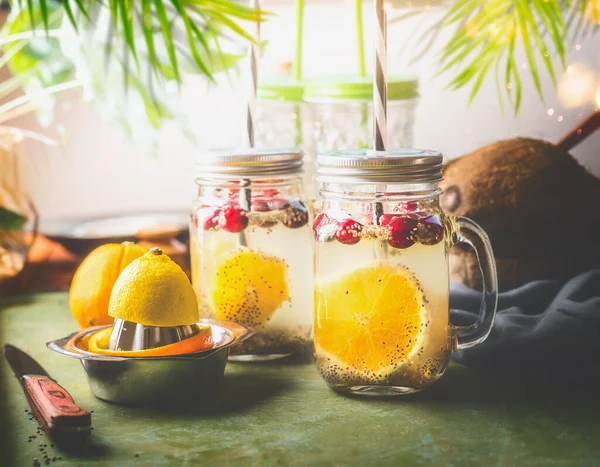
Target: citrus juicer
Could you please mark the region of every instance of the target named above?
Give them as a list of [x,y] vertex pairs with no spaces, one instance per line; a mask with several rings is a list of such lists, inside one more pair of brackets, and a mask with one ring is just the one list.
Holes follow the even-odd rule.
[[[194,336],[200,333],[200,328],[197,323],[174,326],[154,326],[146,325],[123,319],[116,316],[109,341],[109,349],[115,351],[140,351],[177,343],[183,340]],[[155,247],[149,250],[152,255],[159,256],[164,254],[160,248]]]
[[173,344],[194,336],[200,332],[200,328],[197,324],[167,327],[148,326],[120,319],[115,319],[112,332],[109,341],[109,349],[121,351],[140,351],[163,346]]
[[111,326],[97,326],[80,330],[68,336],[46,343],[49,349],[61,355],[79,359],[85,371],[90,388],[93,394],[100,399],[121,404],[141,406],[148,405],[155,407],[159,404],[183,404],[194,403],[201,399],[219,394],[223,381],[223,375],[231,346],[244,341],[255,333],[250,329],[235,323],[210,319],[200,319],[197,325],[210,327],[214,343],[212,348],[186,354],[165,356],[129,356],[107,355],[89,352],[87,341],[94,334]]

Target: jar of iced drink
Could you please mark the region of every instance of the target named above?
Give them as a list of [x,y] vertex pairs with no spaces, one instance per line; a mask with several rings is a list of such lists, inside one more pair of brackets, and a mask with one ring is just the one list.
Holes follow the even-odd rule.
[[[304,100],[313,104],[315,115],[315,142],[318,154],[350,148],[365,148],[371,145],[373,122],[373,79],[356,77],[333,77],[311,80],[304,94]],[[387,82],[387,124],[388,144],[392,147],[412,147],[413,128],[418,101],[418,77],[411,75],[389,75]]]
[[[445,215],[439,204],[442,156],[438,152],[406,149],[381,152],[363,150],[335,152],[319,156],[317,174],[323,203],[312,224],[315,241],[315,305],[314,338],[316,363],[320,373],[330,387],[341,392],[370,395],[394,395],[412,393],[428,387],[444,374],[451,351],[480,343],[487,337],[493,322],[497,299],[497,285],[495,261],[487,235],[470,219]],[[449,322],[449,282],[448,249],[458,243],[467,244],[477,252],[485,284],[479,319],[473,326],[456,328]]]
[[314,122],[315,118],[313,104],[307,103],[304,99],[305,84],[301,81],[280,79],[271,79],[258,82],[255,130],[255,138],[257,146],[266,147],[293,147],[300,148],[304,154],[304,168],[303,173],[304,189],[308,199],[314,199],[314,194],[316,190],[314,186],[314,169],[316,162],[316,152]]
[[283,357],[310,347],[313,305],[312,298],[312,246],[307,203],[302,188],[302,152],[298,150],[264,150],[246,149],[238,151],[214,151],[201,155],[197,167],[198,196],[192,210],[190,232],[190,243],[192,282],[198,296],[202,316],[237,322],[253,329],[257,333],[239,346],[232,348],[231,358],[238,360],[265,360]]

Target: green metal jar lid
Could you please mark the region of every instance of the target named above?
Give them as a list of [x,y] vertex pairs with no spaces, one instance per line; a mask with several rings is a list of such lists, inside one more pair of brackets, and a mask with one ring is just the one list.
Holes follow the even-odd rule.
[[274,100],[295,102],[299,102],[303,101],[304,94],[306,86],[306,82],[283,79],[271,79],[269,80],[262,80],[258,83],[257,90],[257,95],[258,99],[267,100]]
[[[310,102],[341,100],[350,100],[371,101],[373,97],[373,80],[369,77],[362,78],[346,76],[348,77],[332,77],[312,80],[307,84],[304,99]],[[387,86],[387,97],[390,101],[411,99],[418,96],[418,78],[413,75],[405,74],[407,75],[393,75],[388,77]]]

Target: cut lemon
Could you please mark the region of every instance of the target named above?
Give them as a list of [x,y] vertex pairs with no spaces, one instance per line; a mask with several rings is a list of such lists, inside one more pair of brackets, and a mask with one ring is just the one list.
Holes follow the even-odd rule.
[[109,316],[119,319],[149,326],[160,326],[164,327],[190,325],[196,323],[199,319],[199,310],[196,295],[188,278],[182,269],[158,248],[154,248],[147,253],[130,263],[122,272],[116,281],[111,294],[108,312]]
[[287,278],[287,264],[279,258],[261,251],[255,251],[245,247],[223,253],[215,268],[215,274],[210,295],[214,317],[218,319],[230,320],[249,327],[258,328],[265,325],[271,318],[275,312],[289,297]]
[[211,349],[213,346],[212,330],[210,326],[200,326],[200,332],[193,336],[175,343],[167,345],[144,350],[134,351],[109,350],[109,342],[112,331],[112,327],[101,330],[91,335],[88,341],[88,351],[99,354],[124,357],[145,357],[181,355]]
[[319,350],[326,352],[334,359],[353,370],[365,373],[380,375],[389,374],[406,362],[410,354],[416,350],[426,318],[425,299],[417,281],[408,270],[384,265],[357,269],[337,279],[316,285],[315,290],[315,343]]

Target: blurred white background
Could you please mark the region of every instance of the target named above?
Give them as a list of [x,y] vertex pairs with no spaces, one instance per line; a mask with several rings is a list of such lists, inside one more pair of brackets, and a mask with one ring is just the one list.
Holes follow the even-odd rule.
[[[59,131],[41,128],[31,116],[17,123],[61,138],[62,144],[57,148],[48,148],[38,143],[28,143],[25,156],[30,164],[29,181],[34,201],[45,220],[153,210],[187,210],[194,196],[193,160],[197,150],[185,139],[174,125],[168,125],[160,131],[157,155],[127,140],[115,125],[105,121],[73,92],[63,97],[56,114]],[[448,161],[488,143],[516,136],[526,136],[557,141],[600,103],[600,37],[598,33],[586,41],[568,46],[568,71],[559,77],[559,91],[554,90],[549,78],[543,80],[546,102],[542,103],[536,94],[528,70],[523,69],[524,94],[521,112],[515,117],[509,107],[500,112],[493,75],[486,80],[478,96],[471,106],[467,106],[470,88],[454,92],[444,89],[452,74],[435,78],[435,49],[410,66],[411,50],[400,53],[403,44],[424,17],[419,17],[390,25],[389,30],[389,72],[409,71],[419,76],[420,93],[414,130],[414,146],[442,151]],[[352,2],[308,0],[306,4],[304,55],[304,76],[349,73],[356,72],[356,45]],[[242,125],[243,87],[224,79],[218,87],[208,87],[202,80],[187,80],[184,89],[184,101],[190,118],[189,124],[202,148],[238,145]],[[267,1],[263,6],[279,15],[262,27],[263,39],[270,41],[260,68],[263,75],[272,74],[282,62],[292,62],[294,51],[294,12],[291,1]],[[577,158],[600,177],[600,132],[572,151]],[[365,2],[365,50],[370,51],[372,3]],[[401,12],[393,10],[391,17]]]

